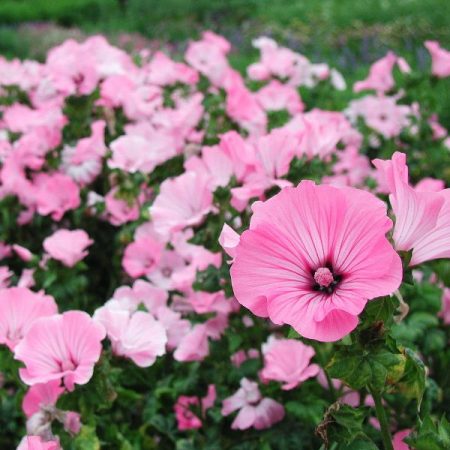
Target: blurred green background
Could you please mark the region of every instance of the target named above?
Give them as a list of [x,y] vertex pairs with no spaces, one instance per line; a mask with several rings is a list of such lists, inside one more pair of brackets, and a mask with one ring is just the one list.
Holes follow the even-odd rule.
[[419,65],[428,64],[428,57],[422,46],[425,39],[438,39],[444,47],[450,47],[450,0],[444,0],[76,0],[0,0],[0,53],[10,57],[29,57],[43,59],[46,49],[70,36],[82,38],[85,34],[104,33],[116,44],[133,47],[158,46],[162,41],[182,50],[187,39],[197,37],[201,30],[208,29],[224,34],[239,50],[239,58],[235,53],[236,65],[240,64],[240,59],[252,54],[251,39],[263,34],[272,36],[287,46],[304,53],[314,61],[326,61],[347,72],[351,72],[383,55],[388,48],[410,57]]

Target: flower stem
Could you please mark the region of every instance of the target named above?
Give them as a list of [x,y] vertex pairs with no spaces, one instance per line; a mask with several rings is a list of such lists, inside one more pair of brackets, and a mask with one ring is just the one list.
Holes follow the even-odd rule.
[[393,450],[392,439],[385,411],[382,402],[381,394],[377,390],[369,388],[371,394],[374,400],[376,413],[381,429],[381,434],[383,443],[385,450]]

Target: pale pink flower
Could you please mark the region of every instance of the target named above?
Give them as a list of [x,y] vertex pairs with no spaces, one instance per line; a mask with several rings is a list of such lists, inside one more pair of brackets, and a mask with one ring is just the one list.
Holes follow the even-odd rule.
[[104,130],[106,125],[104,121],[94,121],[91,126],[91,136],[79,140],[75,147],[65,146],[61,154],[62,158],[61,169],[75,181],[82,185],[90,184],[101,172],[102,166],[102,158],[106,152],[106,147],[104,141]]
[[20,377],[27,385],[32,385],[58,379],[62,379],[65,386],[69,391],[73,390],[75,384],[86,384],[92,377],[95,363],[99,360],[102,349],[101,341],[105,338],[105,329],[84,312],[78,311],[69,311],[60,315],[56,315],[39,319],[33,323],[23,339],[15,349],[15,358],[25,363],[25,368],[20,369]]
[[187,50],[185,54],[185,58],[188,63],[202,74],[208,78],[212,84],[222,87],[229,67],[228,61],[226,57],[231,47],[228,41],[221,37],[210,31],[207,31],[202,34],[202,39],[199,41],[190,42]]
[[316,364],[310,364],[310,360],[316,354],[313,348],[304,344],[300,341],[291,339],[273,339],[263,346],[264,362],[264,367],[261,373],[262,380],[276,380],[284,383],[281,389],[286,390],[293,389],[307,379],[316,376],[319,372],[320,367]]
[[127,274],[134,278],[150,274],[156,267],[161,257],[163,246],[160,242],[150,237],[142,237],[129,244],[125,249],[125,250],[122,262],[122,266]]
[[229,182],[233,173],[233,165],[230,157],[218,146],[206,146],[202,148],[201,154],[201,158],[197,156],[193,156],[186,161],[184,165],[186,171],[196,172],[201,176],[206,176],[209,180],[209,186],[212,192],[214,190],[219,186],[226,186]]
[[277,80],[273,80],[257,92],[257,100],[266,111],[279,111],[284,109],[293,115],[302,112],[304,108],[304,105],[297,90],[293,87],[281,83]]
[[62,450],[58,442],[53,440],[49,441],[45,441],[39,436],[25,436],[17,448],[17,450]]
[[28,262],[32,260],[33,256],[33,254],[26,248],[15,243],[12,247],[13,251],[17,254],[22,261]]
[[280,421],[284,418],[284,408],[281,404],[270,398],[262,398],[257,383],[251,381],[245,378],[241,380],[241,387],[236,393],[224,400],[221,412],[224,417],[239,409],[239,412],[231,426],[232,429],[244,430],[252,427],[258,430],[262,429],[269,428],[274,424]]
[[110,308],[106,305],[96,311],[94,318],[104,326],[107,332],[107,335],[111,342],[113,352],[117,355],[129,358],[140,367],[149,367],[155,362],[157,357],[164,355],[167,339],[166,332],[163,325],[154,319],[154,317],[149,313],[141,311],[137,311],[131,314],[127,310],[123,310]]
[[150,209],[151,216],[155,230],[163,236],[167,236],[174,232],[190,226],[198,225],[209,212],[213,210],[212,199],[212,194],[208,186],[206,178],[200,176],[193,172],[187,172],[175,178],[165,180],[161,185],[160,192]]
[[113,294],[112,299],[116,300],[120,303],[124,305],[123,309],[127,309],[131,312],[136,311],[141,304],[145,305],[146,309],[153,314],[161,307],[166,306],[168,298],[168,294],[165,290],[143,280],[140,279],[135,281],[132,288],[128,286],[123,286],[116,289]]
[[29,330],[35,321],[40,318],[57,314],[57,306],[53,297],[46,295],[43,292],[35,293],[24,287],[11,287],[11,288],[0,289],[0,343],[5,344],[13,351]]
[[392,73],[394,67],[397,63],[401,71],[408,72],[411,70],[405,60],[396,56],[393,52],[389,51],[385,56],[377,61],[371,66],[368,77],[365,80],[356,82],[353,88],[354,92],[360,92],[364,90],[372,89],[381,94],[391,90],[394,87],[395,83]]
[[293,127],[294,123],[298,131],[300,141],[298,147],[297,153],[299,157],[306,156],[307,160],[317,156],[324,160],[336,151],[336,146],[344,137],[350,125],[341,112],[324,111],[316,109],[297,117],[297,123],[293,122],[285,128],[295,129]]
[[426,41],[425,46],[429,51],[432,58],[432,74],[440,78],[444,78],[450,76],[450,51],[442,48],[437,41]]
[[105,204],[107,216],[110,223],[115,226],[119,226],[125,223],[133,221],[139,218],[140,213],[138,203],[134,201],[131,205],[124,199],[117,197],[118,192],[118,188],[113,188],[106,194],[105,199]]
[[41,215],[51,215],[52,219],[56,221],[60,221],[65,213],[70,210],[77,208],[80,204],[80,194],[79,189],[75,182],[69,176],[59,173],[50,174],[40,173],[35,176],[33,183],[35,190],[37,212]]
[[167,335],[167,347],[169,350],[173,350],[178,347],[183,338],[191,331],[191,327],[190,321],[186,319],[182,319],[181,314],[182,313],[176,312],[169,308],[164,306],[160,306],[156,311],[156,316],[160,323],[165,327]]
[[408,168],[406,164],[406,155],[396,151],[390,160],[373,160],[374,164],[380,173],[380,177],[388,187],[390,202],[396,218],[393,237],[397,249],[403,251],[413,250],[410,265],[414,266],[428,260],[450,257],[449,243],[450,229],[450,190],[444,190],[439,192],[423,191],[417,191],[408,184]]
[[407,105],[397,105],[395,97],[381,96],[375,96],[369,95],[359,99],[351,101],[347,109],[347,113],[352,121],[356,121],[357,117],[362,117],[365,121],[366,125],[379,133],[387,139],[389,139],[399,135],[403,129],[409,126],[411,122],[410,117],[412,113],[411,107]]
[[88,254],[86,248],[93,244],[93,240],[89,238],[88,234],[83,230],[72,230],[60,229],[44,240],[43,245],[46,252],[53,258],[61,262],[68,267],[73,267],[78,262],[85,258]]
[[201,361],[209,355],[208,329],[205,324],[197,324],[183,337],[174,353],[174,359],[181,362],[197,361]]
[[108,167],[115,169],[120,169],[127,172],[134,173],[139,171],[143,173],[151,173],[156,166],[166,161],[176,155],[176,150],[170,138],[162,134],[155,133],[151,140],[138,135],[124,135],[111,142],[110,146],[112,153],[112,158],[108,160]]
[[268,317],[276,324],[289,324],[305,337],[322,341],[336,341],[352,331],[358,325],[358,317],[368,300],[390,294],[399,287],[402,277],[401,260],[384,235],[392,228],[392,223],[387,216],[384,203],[371,194],[357,189],[315,185],[310,181],[303,181],[297,188],[286,188],[266,202],[255,204],[249,230],[242,233],[231,272],[232,283],[236,299],[255,314],[264,317]]
[[60,380],[53,380],[46,383],[40,383],[30,387],[24,397],[22,403],[22,408],[27,418],[29,418],[36,413],[40,411],[42,407],[49,406],[56,406],[57,401],[64,391],[64,387],[60,386]]
[[161,51],[157,51],[153,56],[151,60],[143,69],[145,72],[146,78],[149,83],[161,86],[173,85],[179,82],[190,85],[194,85],[198,82],[199,78],[198,72],[187,65],[179,62],[174,61]]
[[228,224],[224,223],[221,233],[219,237],[219,243],[223,249],[230,257],[234,258],[236,254],[236,249],[239,243],[240,239],[240,235],[229,226]]
[[236,122],[251,135],[259,136],[265,133],[267,125],[267,115],[259,103],[255,94],[248,89],[245,85],[239,74],[235,73],[231,78],[232,80],[226,88],[227,95],[226,100],[226,111],[229,117]]

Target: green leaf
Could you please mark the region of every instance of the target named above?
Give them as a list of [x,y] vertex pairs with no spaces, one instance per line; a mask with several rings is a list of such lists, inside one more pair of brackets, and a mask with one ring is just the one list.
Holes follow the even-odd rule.
[[400,353],[394,353],[387,350],[381,350],[370,352],[364,350],[361,354],[361,349],[357,346],[348,346],[336,352],[326,369],[328,373],[331,377],[340,379],[353,389],[358,390],[366,386],[370,385],[379,390],[383,388],[387,382],[390,384],[398,380],[403,374],[406,358]]
[[405,439],[405,442],[416,450],[448,450],[450,447],[450,426],[444,415],[436,424],[428,415],[423,421],[417,431]]
[[96,434],[96,431],[94,427],[83,425],[80,432],[74,439],[73,442],[73,450],[100,450],[100,442]]
[[426,371],[425,366],[419,357],[410,348],[405,348],[404,353],[406,357],[406,361],[404,373],[397,386],[400,392],[408,398],[416,398],[418,403],[418,408],[419,410],[425,389],[426,375]]

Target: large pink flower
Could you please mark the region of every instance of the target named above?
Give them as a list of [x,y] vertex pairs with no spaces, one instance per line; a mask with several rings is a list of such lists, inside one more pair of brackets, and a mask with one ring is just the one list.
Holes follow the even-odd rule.
[[357,327],[358,317],[369,299],[390,294],[398,288],[402,279],[402,262],[384,235],[392,228],[392,223],[386,214],[385,204],[369,193],[351,188],[337,188],[330,186],[316,186],[312,181],[303,181],[297,188],[286,188],[268,201],[254,204],[254,213],[248,230],[242,234],[231,271],[233,288],[238,301],[257,315],[270,318],[276,324],[289,324],[305,337],[323,341],[337,341]]
[[24,287],[14,287],[0,290],[0,344],[6,344],[12,351],[16,347],[30,328],[35,320],[40,318],[57,314],[57,306],[53,298],[42,293],[35,293]]
[[268,343],[263,346],[264,360],[264,367],[261,373],[261,377],[265,380],[274,380],[286,383],[282,387],[283,390],[289,390],[294,388],[307,379],[315,376],[319,373],[320,367],[316,364],[310,364],[310,360],[314,356],[315,352],[313,348],[304,344],[300,341],[289,339],[271,339]]
[[25,368],[20,369],[20,375],[25,384],[32,385],[62,378],[64,384],[68,390],[72,391],[75,384],[86,384],[92,377],[95,363],[99,360],[102,348],[101,342],[104,338],[106,333],[102,325],[92,320],[90,316],[84,312],[78,311],[71,311],[58,315],[42,318],[34,322],[24,338],[15,349],[15,358],[25,363]]
[[94,243],[90,238],[84,230],[70,230],[60,229],[44,240],[43,246],[47,253],[53,258],[61,262],[68,267],[73,267],[78,262],[88,255],[86,248]]

